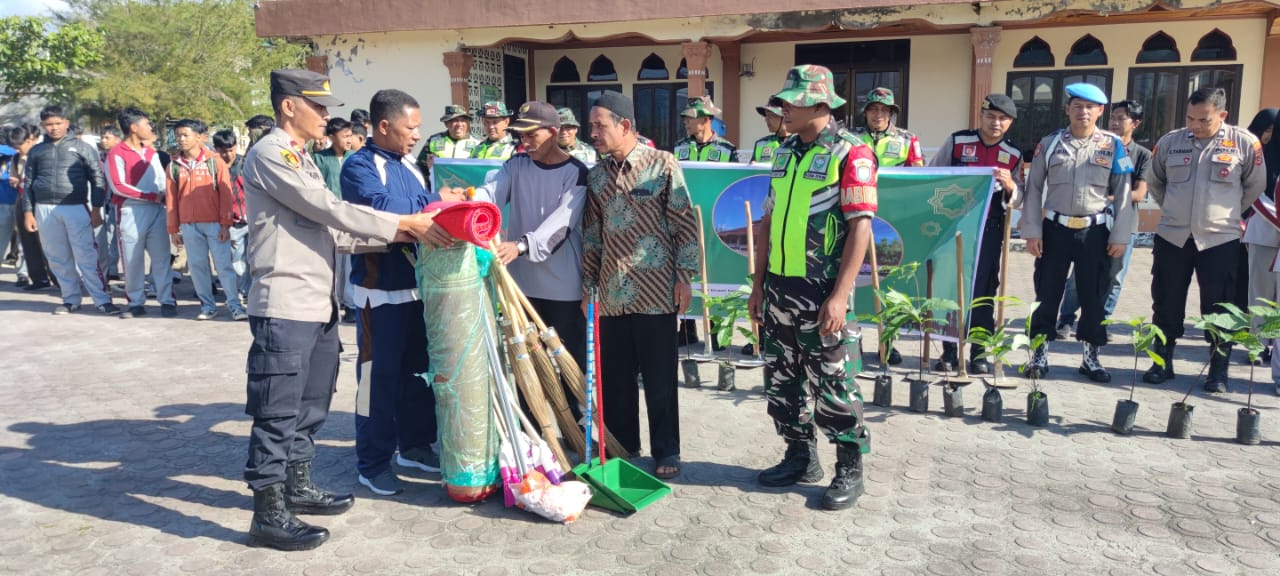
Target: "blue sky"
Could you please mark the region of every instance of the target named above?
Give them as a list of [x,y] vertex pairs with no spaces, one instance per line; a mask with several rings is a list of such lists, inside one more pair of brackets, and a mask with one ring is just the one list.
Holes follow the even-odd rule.
[[47,15],[50,9],[63,9],[67,5],[61,0],[0,0],[0,16],[20,15],[24,16],[29,15]]

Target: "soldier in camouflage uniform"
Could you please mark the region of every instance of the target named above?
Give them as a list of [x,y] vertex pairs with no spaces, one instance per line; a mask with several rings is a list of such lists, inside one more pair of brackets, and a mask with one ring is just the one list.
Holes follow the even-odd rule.
[[580,124],[570,108],[562,107],[557,110],[560,122],[560,131],[558,137],[558,143],[561,148],[572,157],[577,159],[585,164],[593,164],[600,157],[594,147],[579,140],[578,135]]
[[716,135],[711,126],[711,120],[722,113],[707,96],[691,99],[688,106],[680,113],[688,136],[675,144],[673,153],[678,161],[731,162],[736,162],[736,146],[728,140]]
[[481,111],[481,117],[484,124],[486,139],[472,149],[471,158],[478,159],[491,159],[506,160],[519,151],[519,143],[507,130],[514,115],[502,102],[494,101],[485,103]]
[[782,120],[781,103],[771,99],[768,105],[756,107],[756,111],[764,118],[770,134],[757,140],[754,145],[751,163],[771,163],[774,153],[781,144],[789,135],[785,125]]
[[[760,247],[749,305],[753,318],[763,323],[767,409],[788,446],[782,462],[758,474],[761,485],[780,486],[820,480],[823,474],[817,455],[815,426],[837,447],[836,475],[823,496],[823,507],[832,510],[850,508],[862,492],[862,454],[869,450],[869,433],[863,422],[861,396],[849,372],[849,335],[845,328],[853,289],[871,238],[871,221],[877,206],[877,165],[874,151],[850,133],[838,127],[830,111],[846,102],[835,93],[831,72],[823,66],[807,65],[790,69],[782,91],[777,94],[790,135],[781,145],[772,159],[772,183],[756,241]],[[816,397],[816,409],[810,408],[811,396]]]
[[417,163],[424,175],[429,175],[434,158],[470,158],[472,149],[480,143],[478,139],[471,136],[471,118],[466,108],[456,105],[447,105],[440,120],[445,126],[447,130],[431,135],[423,146],[417,159]]

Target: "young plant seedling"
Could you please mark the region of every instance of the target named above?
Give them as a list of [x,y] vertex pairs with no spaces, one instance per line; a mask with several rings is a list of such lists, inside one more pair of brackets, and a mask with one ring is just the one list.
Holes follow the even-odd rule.
[[[969,343],[979,346],[983,351],[973,359],[985,359],[992,363],[992,380],[986,384],[996,388],[1016,388],[1016,384],[1004,384],[1003,368],[1008,355],[1016,350],[1014,346],[1014,333],[1009,330],[1009,320],[1003,324],[995,326],[993,330],[975,326],[970,328],[968,336]],[[970,306],[971,311],[983,306],[994,306],[999,303],[1015,306],[1019,306],[1023,303],[1019,298],[1012,296],[1000,296],[998,297],[980,297],[973,300]]]
[[1163,346],[1166,342],[1166,337],[1160,328],[1146,321],[1145,317],[1138,317],[1126,321],[1104,320],[1103,325],[1129,325],[1133,331],[1132,343],[1134,360],[1134,368],[1132,374],[1130,394],[1128,400],[1118,400],[1112,426],[1112,430],[1120,434],[1131,434],[1134,425],[1139,404],[1133,400],[1137,382],[1139,356],[1145,353],[1159,368],[1164,368],[1165,360],[1153,350],[1155,342],[1159,342]]
[[1044,347],[1047,341],[1047,336],[1042,334],[1031,337],[1031,319],[1040,302],[1033,302],[1025,319],[1024,332],[1013,337],[1013,350],[1025,349],[1029,361],[1021,367],[1020,371],[1026,373],[1030,378],[1031,391],[1027,394],[1027,422],[1033,426],[1042,426],[1047,425],[1049,415],[1047,394],[1043,391],[1034,371],[1027,370],[1031,363],[1037,351]]

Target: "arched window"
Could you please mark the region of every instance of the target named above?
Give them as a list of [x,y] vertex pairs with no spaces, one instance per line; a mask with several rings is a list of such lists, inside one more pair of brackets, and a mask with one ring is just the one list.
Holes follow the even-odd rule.
[[580,74],[576,65],[573,61],[566,56],[559,59],[554,65],[550,80],[551,83],[577,83],[581,81]]
[[612,61],[603,55],[599,55],[592,63],[589,68],[588,77],[588,82],[618,81],[618,75]]
[[1065,61],[1065,66],[1091,66],[1106,65],[1108,60],[1102,43],[1096,38],[1090,34],[1086,34],[1074,43]]
[[1055,65],[1055,58],[1049,45],[1037,36],[1023,44],[1015,58],[1013,66],[1016,68],[1025,67],[1051,67]]
[[[677,79],[688,79],[688,70],[687,63],[686,59],[682,58],[680,62],[679,67],[677,73]],[[709,69],[704,69],[704,76],[710,79]]]
[[664,60],[653,52],[642,61],[637,80],[667,80],[670,76]]
[[1163,32],[1156,32],[1144,42],[1135,62],[1141,64],[1148,63],[1175,63],[1180,61],[1180,54],[1174,39]]
[[1230,37],[1216,28],[1201,38],[1191,56],[1191,61],[1236,60],[1237,53]]

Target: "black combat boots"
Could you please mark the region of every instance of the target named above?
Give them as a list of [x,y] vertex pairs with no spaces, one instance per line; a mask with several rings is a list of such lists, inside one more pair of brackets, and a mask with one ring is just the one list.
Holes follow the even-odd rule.
[[286,471],[285,496],[287,508],[292,512],[298,514],[333,515],[341,514],[350,509],[355,501],[352,494],[336,494],[327,492],[315,486],[311,479],[311,460],[288,463]]
[[835,476],[823,496],[822,507],[827,510],[842,510],[852,507],[864,490],[862,470],[862,455],[858,446],[839,444],[837,448],[837,461],[835,469]]
[[1174,350],[1176,344],[1174,340],[1170,339],[1166,344],[1161,345],[1158,341],[1153,344],[1154,352],[1165,362],[1163,368],[1154,363],[1143,375],[1143,381],[1152,384],[1161,384],[1167,381],[1172,380],[1175,376],[1172,363]]
[[758,476],[758,480],[761,485],[771,487],[789,486],[801,482],[811,483],[819,480],[824,476],[817,454],[816,438],[805,441],[788,441],[788,447],[782,461],[778,464],[761,472]]
[[1229,360],[1231,350],[1231,346],[1223,346],[1223,353],[1211,352],[1212,356],[1210,361],[1207,378],[1204,384],[1204,390],[1213,393],[1223,393],[1227,392]]
[[284,551],[297,551],[313,549],[324,543],[329,537],[329,531],[324,528],[310,525],[294,516],[288,509],[285,502],[285,488],[283,483],[278,483],[254,492],[254,513],[251,523],[249,545],[254,546],[262,546]]

